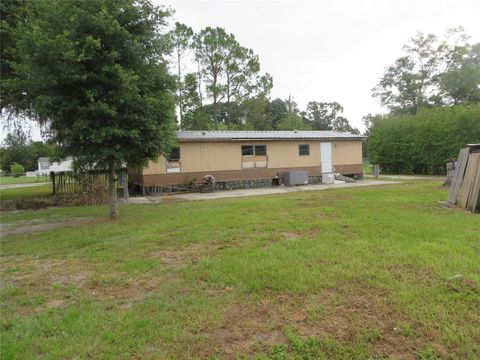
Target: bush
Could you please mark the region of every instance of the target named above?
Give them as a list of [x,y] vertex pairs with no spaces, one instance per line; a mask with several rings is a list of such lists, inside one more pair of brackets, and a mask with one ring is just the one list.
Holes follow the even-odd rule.
[[380,165],[382,172],[400,174],[445,174],[447,161],[456,158],[460,149],[464,147],[469,143],[480,143],[480,105],[458,105],[460,106],[427,108],[414,115],[388,115],[375,120],[368,142],[368,151],[370,163]]
[[20,177],[20,176],[25,174],[25,169],[22,165],[17,163],[13,163],[10,167],[11,175],[14,177]]
[[37,210],[47,208],[52,206],[56,206],[57,204],[54,198],[28,198],[26,199],[14,199],[5,201],[0,204],[1,210],[7,211],[8,210]]

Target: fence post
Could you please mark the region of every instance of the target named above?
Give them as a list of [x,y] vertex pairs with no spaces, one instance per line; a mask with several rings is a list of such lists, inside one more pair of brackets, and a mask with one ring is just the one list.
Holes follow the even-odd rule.
[[50,176],[52,183],[52,190],[54,196],[56,192],[55,189],[55,174],[52,170],[52,172],[50,172]]
[[128,181],[127,178],[127,174],[125,171],[121,171],[121,183],[123,187],[124,199],[127,203],[129,199]]

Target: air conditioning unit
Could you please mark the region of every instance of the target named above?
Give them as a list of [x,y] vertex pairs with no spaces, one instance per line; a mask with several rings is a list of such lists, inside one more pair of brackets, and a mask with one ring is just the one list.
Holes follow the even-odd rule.
[[284,172],[282,175],[283,180],[286,186],[305,185],[307,185],[309,181],[309,175],[308,171],[300,170],[298,171],[294,171]]
[[324,173],[326,174],[322,174],[322,183],[327,184],[334,184],[335,178],[335,177],[333,173]]

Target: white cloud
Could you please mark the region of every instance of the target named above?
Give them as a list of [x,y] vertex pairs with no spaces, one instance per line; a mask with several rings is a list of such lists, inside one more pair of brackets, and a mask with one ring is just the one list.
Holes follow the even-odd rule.
[[401,53],[401,48],[417,31],[430,32],[443,36],[448,28],[462,26],[473,37],[472,41],[480,41],[480,29],[478,18],[480,11],[480,1],[466,0],[378,0],[360,1],[356,0],[322,1],[157,1],[157,4],[169,4],[176,10],[175,20],[188,24],[196,31],[207,26],[220,26],[234,34],[241,44],[254,50],[260,57],[262,70],[271,74],[274,80],[273,97],[287,98],[290,93],[302,108],[309,101],[336,101],[344,105],[346,117],[357,127],[362,127],[361,119],[366,113],[383,111],[376,100],[372,98],[370,89],[376,84],[385,67],[392,63]]

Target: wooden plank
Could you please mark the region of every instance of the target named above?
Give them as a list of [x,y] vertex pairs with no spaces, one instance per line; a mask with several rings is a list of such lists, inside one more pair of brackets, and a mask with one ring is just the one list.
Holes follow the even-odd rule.
[[460,150],[452,183],[449,191],[448,198],[448,202],[455,205],[457,203],[457,199],[463,180],[467,163],[468,162],[469,148],[465,148]]
[[459,193],[458,203],[461,208],[467,208],[468,201],[472,191],[476,174],[477,162],[477,158],[474,154],[470,154],[468,160],[467,166],[461,189]]
[[480,164],[477,168],[476,180],[476,184],[472,193],[472,198],[471,205],[469,205],[469,210],[473,212],[477,209],[480,210]]
[[469,168],[472,161],[472,168],[474,168],[472,171],[473,177],[469,197],[466,206],[467,209],[473,212],[475,208],[479,206],[480,196],[480,153],[471,153],[469,161]]
[[477,194],[477,198],[476,209],[480,211],[480,188],[479,186],[479,190]]
[[467,208],[472,211],[474,211],[476,206],[478,197],[478,193],[480,186],[480,153],[469,154],[473,157],[475,165],[476,165],[474,170],[473,171],[473,182],[472,187],[470,193],[469,199],[467,203]]

